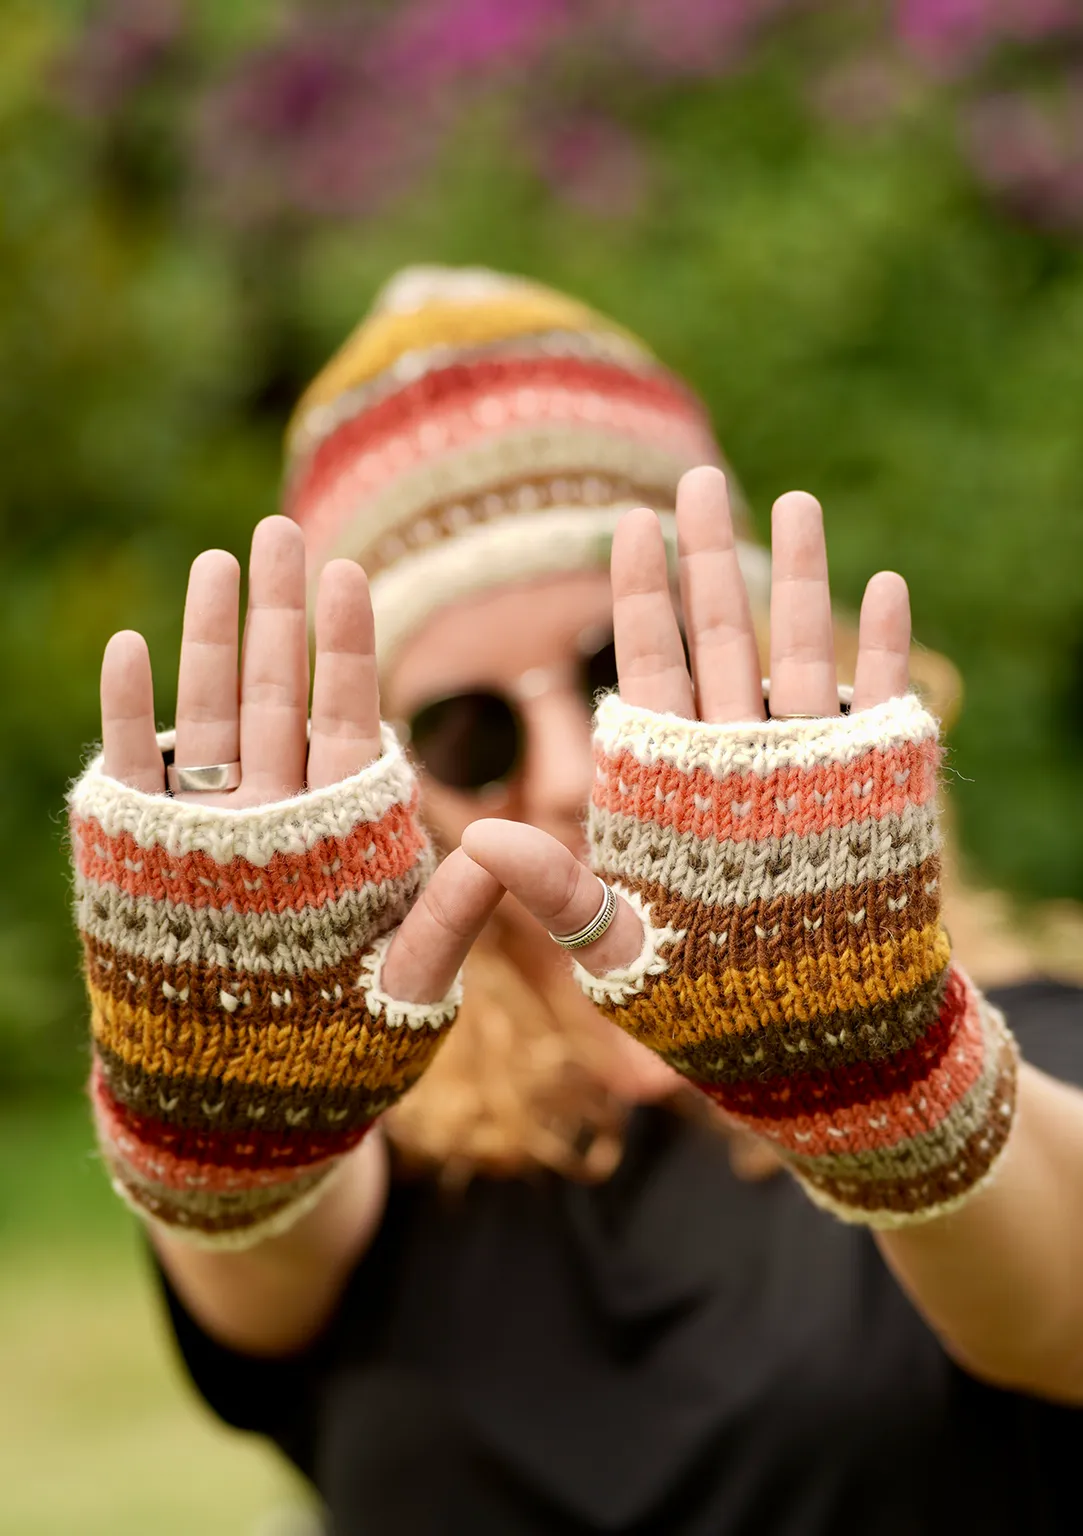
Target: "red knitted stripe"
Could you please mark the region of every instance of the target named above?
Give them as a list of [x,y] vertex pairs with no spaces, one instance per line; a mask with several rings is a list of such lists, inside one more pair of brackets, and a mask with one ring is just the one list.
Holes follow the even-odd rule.
[[77,869],[89,882],[113,884],[133,896],[149,896],[197,907],[230,908],[246,915],[317,908],[349,891],[402,878],[416,863],[427,839],[415,817],[416,794],[410,805],[395,803],[378,822],[361,823],[345,838],[324,838],[304,854],[275,853],[264,867],[239,858],[222,865],[200,850],[177,857],[162,846],[141,847],[129,832],[108,837],[96,820],[72,818],[72,833]]
[[673,379],[663,374],[644,376],[607,362],[575,357],[536,356],[483,359],[432,370],[392,395],[345,420],[324,439],[287,491],[287,508],[293,515],[301,504],[316,500],[336,481],[345,466],[362,453],[379,446],[385,440],[430,417],[437,408],[451,405],[467,407],[484,396],[514,389],[548,390],[555,387],[585,390],[675,411],[702,423],[703,414],[689,394]]
[[455,405],[429,415],[414,431],[400,433],[381,446],[349,459],[340,476],[321,497],[307,492],[289,510],[305,529],[306,545],[317,559],[325,541],[334,537],[343,519],[353,514],[360,499],[378,494],[389,484],[418,467],[448,462],[455,454],[486,446],[495,479],[505,474],[499,445],[512,433],[544,432],[549,436],[567,430],[592,430],[622,443],[644,443],[659,446],[681,463],[712,462],[717,450],[704,424],[686,414],[631,400],[605,399],[593,391],[551,390],[511,390],[503,397],[487,397],[502,414],[501,421],[480,419],[475,411]]
[[595,808],[705,838],[742,840],[812,834],[924,805],[934,798],[940,749],[933,738],[919,744],[908,743],[889,750],[874,748],[852,762],[808,769],[791,767],[761,777],[751,773],[729,774],[719,780],[700,767],[689,773],[663,763],[644,765],[629,750],[611,758],[598,749],[592,800]]
[[806,1157],[835,1157],[841,1153],[881,1152],[904,1144],[917,1134],[937,1129],[980,1079],[987,1063],[979,996],[962,977],[965,1005],[959,1015],[952,1047],[911,1088],[887,1093],[865,1102],[829,1113],[819,1110],[805,1115],[765,1121],[739,1111],[731,1113],[733,1118],[759,1133],[768,1135],[781,1148]]
[[856,1063],[833,1070],[817,1070],[790,1078],[774,1078],[737,1084],[700,1084],[704,1091],[726,1111],[767,1121],[778,1121],[819,1114],[828,1115],[911,1089],[938,1067],[955,1040],[968,1005],[967,989],[955,969],[950,969],[937,1018],[923,1036],[908,1049],[878,1061]]
[[[110,1136],[133,1166],[157,1161],[157,1154],[166,1153],[173,1163],[154,1171],[154,1179],[171,1187],[185,1187],[184,1175],[192,1167],[271,1175],[264,1182],[275,1182],[346,1152],[363,1138],[367,1125],[340,1132],[282,1131],[207,1131],[178,1127],[138,1114],[114,1098],[97,1068],[91,1084],[96,1105],[108,1124]],[[138,1153],[124,1144],[128,1138],[138,1144]]]

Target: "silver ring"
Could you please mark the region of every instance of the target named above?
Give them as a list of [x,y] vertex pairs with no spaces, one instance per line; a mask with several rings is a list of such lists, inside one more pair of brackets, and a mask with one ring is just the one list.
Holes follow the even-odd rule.
[[229,763],[193,766],[179,766],[170,763],[167,768],[167,782],[170,792],[211,792],[237,789],[241,782],[241,761],[237,760]]
[[[808,720],[824,718],[825,717],[814,713],[805,713],[777,714],[770,710],[770,701],[771,681],[769,677],[762,677],[761,682],[762,694],[768,714],[770,719],[780,721]],[[840,706],[844,706],[848,709],[852,707],[854,692],[852,685],[844,684],[837,684],[838,699]]]
[[550,933],[550,937],[560,946],[569,950],[576,950],[595,942],[605,934],[611,925],[617,912],[617,900],[614,889],[600,880],[604,893],[601,905],[595,915],[587,925],[573,934],[563,936]]

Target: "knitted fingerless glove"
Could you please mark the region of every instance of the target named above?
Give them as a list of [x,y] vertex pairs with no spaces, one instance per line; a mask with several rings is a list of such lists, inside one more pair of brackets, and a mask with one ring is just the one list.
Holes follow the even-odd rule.
[[136,791],[105,775],[99,757],[76,783],[69,796],[77,923],[81,932],[93,1030],[90,1094],[102,1151],[118,1193],[138,1210],[205,1245],[240,1248],[287,1227],[321,1195],[328,1177],[381,1111],[398,1099],[428,1065],[458,1007],[459,983],[439,1005],[423,1006],[392,1002],[380,988],[381,965],[392,936],[433,868],[433,852],[417,817],[417,782],[391,732],[385,728],[382,756],[350,779],[287,801],[235,812]]
[[1002,1018],[951,960],[948,936],[940,921],[940,864],[935,799],[939,751],[936,723],[913,695],[847,717],[709,725],[629,707],[613,695],[602,701],[595,724],[596,776],[589,823],[593,868],[641,910],[646,926],[643,950],[633,965],[597,980],[577,964],[578,981],[604,1013],[656,1051],[745,1126],[770,1139],[814,1201],[846,1220],[887,1228],[931,1217],[958,1206],[990,1176],[1008,1137],[1014,1106],[1016,1051]]

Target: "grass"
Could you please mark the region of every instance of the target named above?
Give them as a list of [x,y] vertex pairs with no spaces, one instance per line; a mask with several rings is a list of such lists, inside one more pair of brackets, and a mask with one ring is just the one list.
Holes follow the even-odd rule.
[[195,1395],[173,1353],[133,1220],[111,1191],[94,1153],[85,1105],[77,1099],[64,1103],[0,1108],[0,1526],[2,1536],[240,1536],[260,1536],[286,1527],[274,1523],[277,1512],[307,1504],[305,1492],[268,1447],[221,1427]]

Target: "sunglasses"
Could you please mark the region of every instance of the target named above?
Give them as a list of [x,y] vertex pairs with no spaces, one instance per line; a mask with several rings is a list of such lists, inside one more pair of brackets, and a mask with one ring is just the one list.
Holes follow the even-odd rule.
[[[418,709],[405,723],[409,746],[422,767],[443,786],[473,795],[503,786],[513,779],[522,762],[526,744],[526,726],[517,697],[496,689],[476,689],[437,699]],[[576,662],[576,686],[588,708],[593,709],[598,693],[615,689],[618,681],[614,643],[611,634],[599,645],[596,634],[585,641]],[[519,697],[529,697],[533,692],[530,672],[518,684]]]

